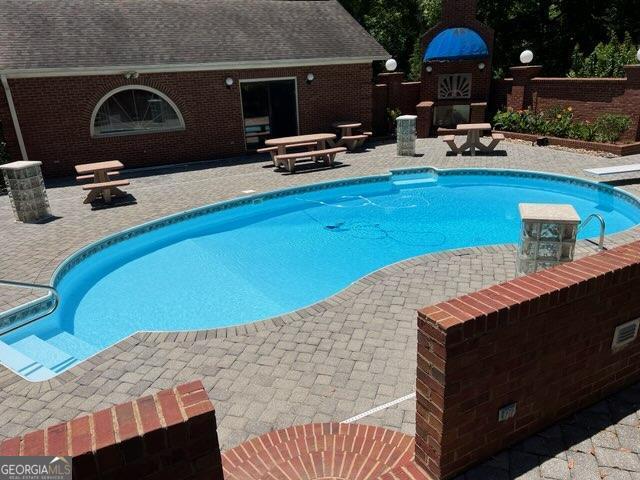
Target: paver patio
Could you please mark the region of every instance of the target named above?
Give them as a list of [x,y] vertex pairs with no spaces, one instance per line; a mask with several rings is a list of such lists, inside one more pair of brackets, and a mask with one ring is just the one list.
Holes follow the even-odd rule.
[[[35,384],[20,379],[3,367],[0,371],[0,437],[12,436],[200,377],[216,405],[222,449],[272,429],[310,422],[340,421],[415,391],[416,309],[514,277],[514,246],[497,246],[426,255],[382,270],[359,281],[340,294],[303,311],[259,324],[214,332],[134,335],[51,381]],[[73,251],[105,235],[168,214],[239,195],[246,191],[263,191],[343,177],[375,174],[409,166],[514,168],[536,170],[586,177],[582,169],[622,163],[637,163],[639,158],[611,159],[513,143],[503,143],[508,156],[447,157],[446,146],[436,139],[418,141],[419,158],[397,158],[394,144],[380,145],[367,152],[340,156],[343,167],[293,175],[274,173],[269,159],[255,163],[256,156],[217,162],[215,170],[206,165],[157,170],[133,177],[130,189],[139,204],[92,212],[82,201],[82,190],[76,185],[49,188],[49,197],[56,220],[42,225],[14,224],[7,197],[0,198],[0,270],[3,278],[47,283],[55,267]],[[613,479],[640,479],[640,386],[633,387],[559,424],[500,455],[466,475],[468,479],[536,478]],[[413,434],[415,419],[415,400],[411,399],[360,420]],[[4,309],[25,300],[14,288],[0,290],[0,308]],[[640,228],[608,238],[608,246],[640,238]],[[595,246],[580,241],[579,256],[595,252]],[[630,185],[623,188],[640,196],[640,185]]]

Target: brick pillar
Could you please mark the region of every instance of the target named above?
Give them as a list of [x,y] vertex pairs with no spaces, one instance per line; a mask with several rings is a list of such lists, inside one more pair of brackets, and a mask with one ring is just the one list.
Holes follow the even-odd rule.
[[470,123],[485,123],[486,119],[487,102],[477,102],[475,103],[471,103],[470,114]]
[[512,89],[510,94],[508,97],[508,106],[516,110],[524,110],[533,106],[533,101],[530,83],[531,79],[538,76],[541,73],[543,66],[522,66],[520,67],[511,67],[510,69],[513,79]]
[[404,80],[404,72],[393,72],[391,73],[382,73],[377,75],[377,84],[383,84],[387,86],[387,108],[396,108],[401,104],[402,88],[402,83]]
[[626,75],[628,87],[635,89],[640,89],[640,65],[628,65],[624,67]]
[[472,20],[476,18],[477,14],[477,0],[444,0],[442,7],[442,21],[449,23],[453,23],[466,20]]
[[0,445],[0,456],[54,455],[72,457],[73,477],[78,479],[135,478],[139,480],[165,478],[175,480],[224,480],[214,408],[199,380],[190,383],[130,402],[113,407],[61,424],[3,441]]
[[417,134],[418,138],[428,138],[431,133],[431,128],[433,124],[433,114],[434,102],[430,101],[423,101],[416,106],[417,116]]

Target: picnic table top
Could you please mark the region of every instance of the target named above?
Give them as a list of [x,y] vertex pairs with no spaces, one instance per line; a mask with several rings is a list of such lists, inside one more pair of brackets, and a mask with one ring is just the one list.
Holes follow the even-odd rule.
[[322,133],[317,134],[311,134],[295,136],[276,138],[269,139],[265,141],[265,145],[270,146],[277,146],[300,143],[307,142],[317,142],[327,140],[332,140],[336,138],[336,134]]
[[116,160],[111,160],[113,161],[108,161],[76,165],[75,169],[78,174],[86,174],[93,173],[97,171],[108,170],[116,170],[123,169],[124,165],[120,161]]
[[458,124],[456,128],[458,130],[491,130],[492,128],[491,124],[489,123],[477,123],[473,124]]
[[340,121],[342,122],[335,122],[331,125],[335,128],[358,128],[362,127],[362,123],[358,122],[344,121]]

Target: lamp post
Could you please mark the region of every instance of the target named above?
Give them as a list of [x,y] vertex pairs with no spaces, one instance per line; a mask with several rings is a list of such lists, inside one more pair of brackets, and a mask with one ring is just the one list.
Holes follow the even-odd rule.
[[534,59],[534,55],[532,51],[530,50],[525,50],[521,53],[520,58],[520,60],[522,64],[526,65],[530,64],[533,60]]
[[385,67],[388,72],[394,72],[397,67],[397,62],[395,59],[391,58],[387,60],[385,64]]

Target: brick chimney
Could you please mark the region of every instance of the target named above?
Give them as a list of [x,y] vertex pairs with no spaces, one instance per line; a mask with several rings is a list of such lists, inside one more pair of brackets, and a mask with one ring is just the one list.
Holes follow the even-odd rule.
[[477,0],[444,0],[443,3],[442,20],[447,23],[452,22],[475,20],[477,15]]

